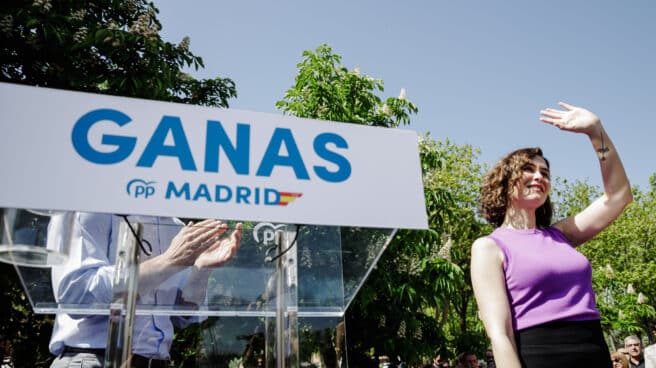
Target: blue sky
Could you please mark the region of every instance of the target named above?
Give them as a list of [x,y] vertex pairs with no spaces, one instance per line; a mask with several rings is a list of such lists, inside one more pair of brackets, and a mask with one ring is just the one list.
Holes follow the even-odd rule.
[[407,128],[420,132],[430,132],[433,138],[471,145],[481,150],[480,161],[491,164],[508,152],[519,147],[541,146],[551,162],[553,174],[571,180],[585,180],[594,185],[602,185],[594,150],[585,136],[561,131],[538,121],[539,110],[562,101],[585,107],[597,113],[620,152],[632,184],[648,189],[648,177],[655,172],[656,122],[656,2],[651,0],[619,1],[405,1],[341,0],[321,1],[271,1],[153,0],[160,11],[164,39],[177,44],[185,36],[191,37],[191,51],[203,58],[206,68],[192,74],[197,77],[229,77],[236,82],[238,98],[231,101],[231,108],[276,113],[275,104],[293,83],[302,52],[328,43],[347,68],[360,67],[362,73],[385,80],[385,91],[380,97],[397,96],[401,88],[405,88],[409,99],[418,105],[419,111]]

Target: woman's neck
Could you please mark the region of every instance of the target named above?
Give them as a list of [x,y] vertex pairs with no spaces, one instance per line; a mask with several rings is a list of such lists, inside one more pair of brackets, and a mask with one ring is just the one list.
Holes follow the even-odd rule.
[[534,209],[525,209],[509,207],[507,211],[505,216],[504,221],[501,226],[510,228],[515,229],[532,229],[536,228],[536,218]]

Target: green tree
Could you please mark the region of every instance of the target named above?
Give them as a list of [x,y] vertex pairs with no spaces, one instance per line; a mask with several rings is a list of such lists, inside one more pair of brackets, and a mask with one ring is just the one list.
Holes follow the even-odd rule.
[[300,117],[384,127],[397,127],[402,124],[410,124],[410,115],[417,112],[417,107],[403,96],[404,92],[397,98],[389,97],[383,102],[376,92],[384,92],[383,81],[365,75],[361,75],[359,69],[350,70],[341,65],[341,56],[333,53],[331,47],[325,44],[318,47],[315,52],[309,51],[303,52],[303,61],[297,65],[298,73],[295,79],[295,84],[286,93],[283,99],[276,103],[277,108],[288,114]]
[[[631,334],[647,337],[652,344],[656,339],[651,334],[651,327],[656,321],[656,220],[653,215],[656,211],[656,174],[650,180],[651,185],[646,192],[637,188],[633,189],[634,201],[612,225],[580,248],[581,252],[588,257],[593,267],[593,280],[597,303],[602,315],[602,325],[611,346],[622,343],[623,338]],[[557,193],[558,198],[557,207],[559,218],[578,212],[601,194],[600,189],[583,182],[568,183],[564,181],[559,183]]]
[[163,41],[159,34],[161,25],[156,16],[158,12],[154,5],[143,0],[101,0],[83,1],[63,0],[59,1],[45,0],[26,1],[10,0],[0,3],[0,81],[65,89],[204,105],[227,107],[229,98],[237,97],[234,81],[227,78],[220,78],[197,80],[181,70],[186,67],[198,68],[203,67],[203,60],[189,51],[189,39],[185,38],[178,45]]
[[14,363],[14,367],[45,367],[49,366],[51,358],[47,348],[52,328],[53,317],[46,315],[34,315],[13,266],[0,262],[0,308],[1,312],[0,317],[0,359],[9,356]]
[[445,295],[444,307],[439,318],[450,350],[448,355],[453,356],[464,351],[472,351],[482,354],[488,342],[482,324],[479,319],[470,279],[470,248],[475,239],[490,232],[491,228],[477,216],[478,196],[481,179],[486,168],[477,162],[479,151],[471,146],[454,144],[447,139],[443,142],[433,142],[436,152],[440,152],[441,164],[438,170],[434,170],[431,180],[434,185],[451,194],[454,202],[451,208],[452,215],[447,217],[442,229],[443,237],[451,241],[449,260],[462,271],[463,281],[462,287],[455,292]]
[[[94,0],[84,1],[62,0],[38,0],[30,1],[8,0],[0,3],[0,81],[64,89],[202,105],[228,107],[228,100],[237,96],[234,82],[228,78],[195,79],[182,70],[186,68],[198,69],[204,67],[202,58],[190,52],[188,37],[177,44],[163,41],[159,33],[161,25],[157,18],[158,10],[153,4],[143,0]],[[2,353],[10,355],[16,367],[38,367],[50,365],[47,347],[52,321],[51,316],[34,315],[11,266],[2,265],[0,284],[2,292],[2,316],[0,328],[0,348]]]
[[[452,242],[445,237],[443,230],[449,218],[453,216],[454,197],[434,179],[436,172],[443,167],[444,152],[437,149],[436,142],[424,136],[419,143],[424,183],[424,191],[430,230],[424,231],[400,230],[388,247],[347,312],[347,340],[349,344],[349,355],[361,356],[370,352],[374,355],[398,356],[409,363],[419,363],[422,357],[433,356],[437,351],[446,356],[445,336],[442,330],[450,305],[449,296],[457,293],[465,286],[462,270],[450,261],[450,247]],[[357,362],[356,366],[362,366],[362,362]]]
[[[451,358],[463,350],[484,350],[486,343],[486,337],[477,316],[471,288],[468,284],[469,248],[473,238],[478,237],[483,226],[475,217],[475,205],[476,193],[482,167],[475,162],[477,152],[470,146],[432,140],[428,135],[421,138],[419,145],[421,158],[426,205],[430,231],[400,231],[381,258],[376,269],[365,284],[348,312],[349,318],[347,326],[357,325],[356,332],[363,331],[361,337],[375,353],[399,356],[411,363],[416,363],[440,353],[443,358]],[[354,335],[349,331],[349,340]]]
[[[420,140],[420,151],[430,231],[399,231],[347,311],[347,331],[348,353],[351,365],[359,367],[377,366],[371,358],[383,354],[402,357],[412,362],[446,349],[443,332],[440,327],[446,323],[451,297],[465,287],[463,269],[450,261],[449,225],[456,231],[456,217],[465,212],[457,210],[459,203],[471,202],[467,194],[452,195],[450,187],[440,180],[457,167],[458,175],[468,171],[473,179],[477,169],[472,165],[460,168],[457,158],[468,153],[471,160],[474,156],[472,148],[439,143],[427,136]],[[417,107],[406,98],[403,90],[398,97],[380,98],[377,93],[384,92],[383,81],[360,73],[359,69],[350,70],[341,65],[341,58],[327,45],[321,45],[314,51],[305,51],[294,84],[276,106],[285,113],[301,117],[392,128],[410,123],[410,116],[417,112]],[[463,183],[456,175],[452,174],[450,184]],[[471,207],[469,219],[474,217]]]

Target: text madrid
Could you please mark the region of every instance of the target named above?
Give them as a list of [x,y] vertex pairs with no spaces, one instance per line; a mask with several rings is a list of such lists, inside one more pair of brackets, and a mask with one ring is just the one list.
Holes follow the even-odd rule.
[[[102,122],[110,122],[122,127],[131,122],[131,118],[123,112],[113,109],[97,109],[88,112],[79,118],[73,127],[71,137],[73,147],[80,156],[89,162],[106,165],[120,163],[132,155],[137,143],[137,137],[125,135],[103,134],[101,142],[105,149],[101,151],[93,147],[89,141],[89,131],[96,124]],[[230,138],[219,121],[207,120],[206,129],[204,163],[204,172],[219,172],[219,150],[224,152],[237,175],[250,175],[250,149],[251,125],[243,123],[236,123],[236,133],[234,143]],[[164,115],[159,122],[136,163],[137,167],[152,167],[159,156],[177,157],[182,170],[198,171],[180,117]],[[270,177],[275,167],[290,167],[298,180],[311,180],[291,129],[278,127],[273,130],[255,175],[259,177]],[[340,152],[348,149],[348,142],[338,134],[330,132],[323,132],[315,136],[312,143],[313,150],[317,157],[333,165],[332,170],[325,166],[319,165],[312,166],[313,173],[320,179],[332,183],[343,182],[351,176],[351,162]],[[174,144],[166,144],[167,137],[171,137]],[[280,154],[284,147],[286,155]]]
[[239,186],[232,188],[228,186],[218,184],[213,186],[213,191],[210,189],[212,185],[200,184],[193,189],[187,181],[178,187],[171,180],[167,185],[165,195],[165,199],[169,200],[173,198],[182,199],[188,201],[196,201],[203,200],[209,202],[223,203],[232,201],[237,204],[268,205],[280,205],[281,199],[281,193],[275,189],[269,188],[254,188]]

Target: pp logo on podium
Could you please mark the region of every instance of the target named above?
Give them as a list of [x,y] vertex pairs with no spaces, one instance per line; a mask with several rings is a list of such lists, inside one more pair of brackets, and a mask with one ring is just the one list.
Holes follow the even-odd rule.
[[[286,224],[275,225],[271,223],[258,223],[253,229],[253,237],[256,243],[261,243],[264,245],[268,245],[273,243],[275,238],[275,234],[277,230],[281,230],[287,226]],[[261,239],[259,238],[261,234]]]
[[155,194],[155,186],[154,188],[155,181],[146,181],[142,179],[134,179],[127,183],[126,191],[128,195],[135,198],[142,198],[146,199],[151,196]]

